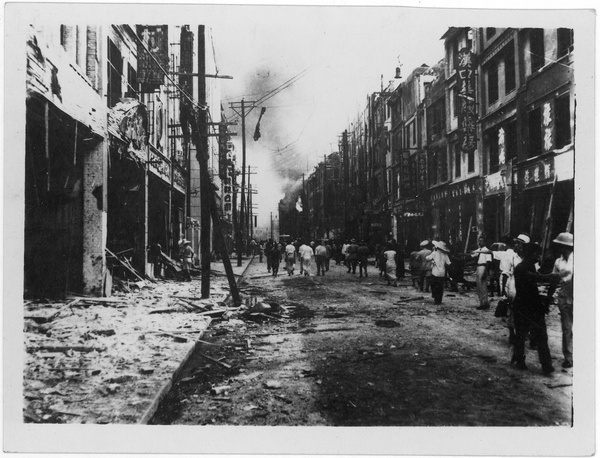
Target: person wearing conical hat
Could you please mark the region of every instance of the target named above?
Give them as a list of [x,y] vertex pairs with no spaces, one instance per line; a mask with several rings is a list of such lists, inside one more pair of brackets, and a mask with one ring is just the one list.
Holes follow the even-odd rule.
[[434,251],[426,257],[426,260],[432,261],[431,280],[431,290],[434,303],[438,305],[442,303],[444,284],[446,280],[446,266],[450,265],[451,263],[448,255],[450,251],[445,242],[441,241],[433,241]]
[[[562,368],[569,368],[573,367],[573,334],[572,330],[573,318],[573,234],[566,232],[560,234],[553,241],[561,256],[556,259],[554,266],[553,273],[559,276],[559,291],[557,295],[557,305],[559,309],[561,319],[562,335],[562,349],[564,360],[562,364]],[[557,284],[555,282],[551,287],[548,293],[548,297],[550,302]]]

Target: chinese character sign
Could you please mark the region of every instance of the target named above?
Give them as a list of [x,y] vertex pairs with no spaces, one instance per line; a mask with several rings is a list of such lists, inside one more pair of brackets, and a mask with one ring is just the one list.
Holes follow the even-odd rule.
[[457,72],[458,76],[458,88],[459,108],[458,112],[459,134],[459,143],[460,147],[465,154],[474,151],[477,146],[476,129],[477,119],[475,99],[475,72],[473,59],[473,55],[467,47],[459,51]]
[[553,149],[553,139],[552,135],[553,127],[553,119],[552,108],[551,104],[548,102],[543,105],[543,131],[544,135],[543,139],[544,145],[544,151],[549,151]]
[[141,41],[138,45],[138,81],[143,84],[160,85],[164,82],[164,74],[163,70],[168,71],[169,58],[168,57],[168,26],[164,25],[160,26],[148,26],[136,25],[137,34]]
[[498,161],[500,165],[501,165],[505,164],[506,158],[505,134],[504,128],[500,128],[498,131]]

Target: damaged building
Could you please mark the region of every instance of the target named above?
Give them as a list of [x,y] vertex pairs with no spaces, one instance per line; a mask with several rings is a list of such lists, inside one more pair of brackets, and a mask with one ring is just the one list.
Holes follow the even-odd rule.
[[[157,243],[166,255],[177,259],[180,239],[186,238],[194,241],[194,250],[198,251],[199,242],[190,210],[190,182],[198,183],[196,160],[189,137],[180,124],[180,101],[184,93],[176,75],[179,70],[178,43],[180,27],[113,25],[109,27],[60,25],[56,26],[30,26],[27,43],[26,108],[24,284],[26,297],[61,297],[71,292],[110,296],[113,275],[124,278],[151,277],[153,260],[148,248]],[[193,86],[186,95],[191,98],[194,92]]]

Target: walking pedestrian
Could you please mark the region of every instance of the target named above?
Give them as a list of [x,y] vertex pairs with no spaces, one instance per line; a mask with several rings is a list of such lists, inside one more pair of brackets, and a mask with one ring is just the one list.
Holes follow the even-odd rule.
[[350,245],[350,241],[345,241],[347,242],[343,244],[341,254],[342,263],[345,265],[348,270],[348,274],[350,270],[350,268],[348,258],[348,249]]
[[314,253],[312,249],[309,245],[303,243],[299,248],[299,252],[301,263],[301,272],[306,276],[310,276],[312,267],[312,260],[314,256]]
[[[515,341],[514,316],[514,310],[513,303],[516,295],[516,291],[514,275],[514,269],[522,260],[521,256],[512,248],[526,240],[529,242],[529,238],[524,235],[519,235],[519,237],[511,241],[510,237],[506,237],[504,242],[507,247],[506,251],[493,252],[493,256],[500,259],[501,283],[501,294],[506,297],[508,304],[508,312],[506,322],[509,332],[509,344],[514,345]],[[521,253],[523,252],[519,249]]]
[[182,257],[183,273],[184,279],[191,282],[192,281],[190,273],[190,268],[193,264],[194,253],[191,247],[191,241],[183,239],[182,245],[183,249]]
[[421,258],[418,251],[415,250],[410,253],[409,265],[411,273],[412,286],[418,288],[420,280],[421,272]]
[[325,242],[321,240],[317,246],[316,245],[315,252],[315,256],[317,272],[317,276],[321,275],[325,275],[326,268],[327,250],[325,246]]
[[271,263],[272,275],[274,277],[278,276],[278,271],[282,256],[281,253],[281,248],[277,242],[273,242],[273,245],[269,255]]
[[434,251],[426,257],[426,259],[432,261],[431,279],[430,277],[431,285],[431,290],[434,303],[438,305],[442,303],[443,291],[446,278],[446,266],[452,264],[448,255],[450,251],[444,241],[439,242],[435,241],[433,243],[434,247]]
[[[554,266],[553,273],[559,277],[559,290],[557,296],[557,305],[560,313],[562,332],[562,350],[564,359],[562,365],[563,368],[569,368],[573,367],[573,333],[572,329],[573,323],[573,268],[574,264],[573,257],[573,234],[565,232],[558,235],[554,242],[559,251],[560,255],[556,260]],[[548,295],[551,299],[556,287],[556,283],[551,286]]]
[[273,249],[274,243],[272,239],[273,238],[269,238],[265,246],[265,252],[267,260],[267,269],[270,274],[271,271],[271,253]]
[[478,249],[472,252],[472,257],[476,259],[476,282],[479,299],[479,303],[478,310],[485,310],[490,308],[489,300],[489,295],[487,283],[493,257],[491,250],[485,246],[485,238],[481,235],[478,239]]
[[348,253],[346,258],[348,263],[348,273],[356,274],[356,269],[358,262],[358,246],[356,242],[356,239],[352,239],[350,244],[347,249],[347,253]]
[[325,266],[325,270],[329,272],[330,264],[330,260],[332,259],[333,253],[333,249],[328,240],[325,240],[325,244],[324,245],[326,249],[327,254],[326,255]]
[[385,261],[385,273],[388,286],[390,286],[393,281],[393,286],[397,287],[396,266],[396,253],[393,249],[392,244],[388,242],[386,249],[383,254]]
[[263,261],[263,257],[265,250],[265,241],[263,240],[262,239],[259,245],[259,262],[262,263]]
[[419,255],[421,259],[421,271],[419,285],[421,293],[422,291],[429,292],[430,290],[433,262],[427,257],[433,252],[430,248],[431,244],[430,240],[426,239],[420,243],[420,248]]
[[385,251],[385,247],[378,243],[375,246],[375,265],[376,267],[379,271],[379,276],[382,277],[385,275],[385,258],[383,254]]
[[544,374],[549,375],[554,371],[549,348],[545,316],[548,312],[549,298],[543,303],[538,290],[538,283],[544,281],[552,281],[557,278],[558,274],[541,274],[536,271],[536,264],[539,260],[542,248],[536,243],[529,243],[523,247],[524,258],[515,268],[516,297],[514,302],[516,337],[513,357],[511,361],[516,363],[516,367],[521,370],[528,370],[525,361],[525,341],[530,334],[531,340],[535,341],[539,359]]
[[285,248],[285,255],[286,269],[288,276],[292,276],[295,268],[296,250],[295,246],[290,242]]
[[357,254],[359,269],[360,277],[362,278],[364,270],[364,276],[368,278],[367,267],[368,265],[369,249],[365,241],[363,239],[358,247]]

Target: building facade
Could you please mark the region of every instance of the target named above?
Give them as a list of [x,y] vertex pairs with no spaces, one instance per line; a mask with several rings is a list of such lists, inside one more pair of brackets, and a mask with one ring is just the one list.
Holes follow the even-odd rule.
[[[366,107],[340,136],[339,149],[342,197],[341,238],[361,238],[374,245],[385,240],[390,234],[412,251],[424,237],[445,240],[457,252],[466,252],[476,247],[478,235],[483,234],[489,243],[498,241],[505,235],[526,232],[547,249],[557,233],[573,230],[575,106],[574,65],[574,38],[572,29],[533,29],[453,28],[443,34],[444,58],[432,67],[424,65],[414,70],[404,82],[368,96]],[[310,220],[312,230],[318,219]]]
[[[179,239],[190,235],[190,199],[195,189],[190,186],[194,161],[189,132],[181,121],[183,99],[193,101],[198,89],[177,78],[181,73],[180,52],[171,54],[176,59],[169,59],[169,46],[177,42],[184,27],[114,25],[107,27],[62,25],[58,26],[30,26],[27,44],[25,214],[25,295],[40,297],[60,297],[74,291],[98,295],[109,294],[112,275],[127,277],[130,273],[112,254],[123,258],[141,275],[152,275],[148,248],[157,243],[167,255],[177,256]],[[200,107],[220,107],[215,101],[220,95],[215,89]],[[219,157],[218,146],[212,145],[211,166],[214,171]]]

